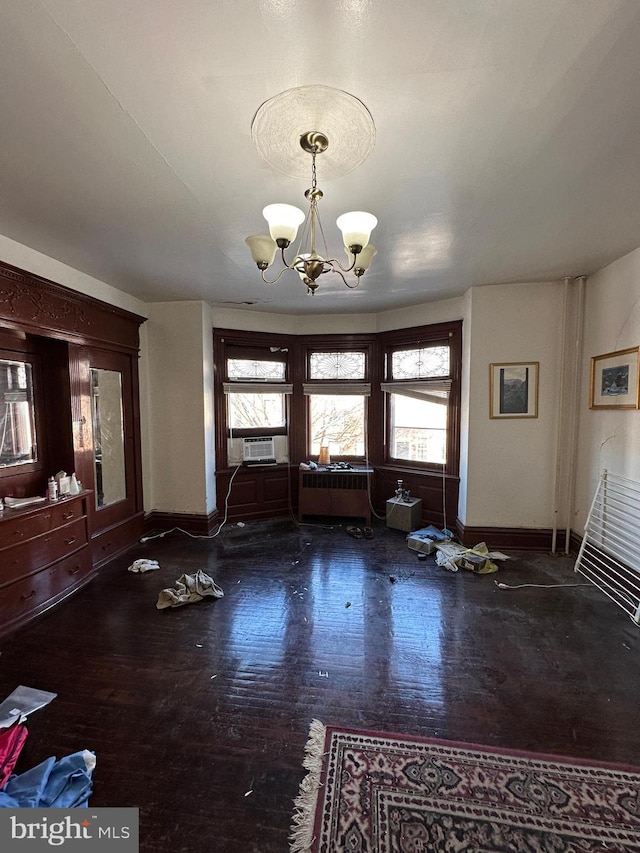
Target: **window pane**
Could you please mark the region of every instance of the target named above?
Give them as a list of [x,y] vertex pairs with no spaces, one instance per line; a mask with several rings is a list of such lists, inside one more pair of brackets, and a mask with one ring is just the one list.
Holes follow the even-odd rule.
[[35,446],[35,429],[31,365],[24,362],[0,361],[0,467],[4,467],[36,461]]
[[285,381],[285,363],[280,361],[245,359],[233,359],[231,358],[227,360],[227,373],[229,380],[248,380],[255,379],[267,381]]
[[361,395],[330,395],[318,394],[309,396],[310,418],[311,430],[309,452],[313,455],[318,455],[321,446],[328,445],[331,456],[365,456],[364,428],[365,398]]
[[228,425],[231,430],[247,428],[279,428],[285,426],[285,395],[276,393],[253,393],[247,394],[231,393],[227,395],[228,407]]
[[390,393],[391,419],[390,454],[392,458],[438,464],[446,464],[447,433],[446,435],[448,406],[416,399],[402,395]]
[[309,358],[309,379],[328,380],[365,379],[365,352],[312,352]]
[[394,351],[391,356],[392,364],[392,379],[396,380],[403,379],[419,379],[443,376],[450,376],[449,346],[432,346],[422,348]]

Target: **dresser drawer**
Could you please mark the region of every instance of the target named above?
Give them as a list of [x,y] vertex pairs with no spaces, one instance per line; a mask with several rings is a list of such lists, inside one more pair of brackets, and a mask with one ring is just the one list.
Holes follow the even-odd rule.
[[82,517],[65,525],[48,531],[14,546],[0,550],[0,587],[5,585],[36,571],[43,566],[54,562],[76,551],[88,543],[87,521],[86,517]]
[[7,509],[2,515],[0,527],[0,549],[18,544],[78,519],[87,514],[86,496],[75,499],[66,499],[56,503],[48,503],[39,507],[37,511],[23,512]]
[[81,582],[91,573],[90,549],[86,548],[30,576],[17,581],[0,589],[0,625],[7,623],[21,623],[30,615],[39,610],[43,610]]

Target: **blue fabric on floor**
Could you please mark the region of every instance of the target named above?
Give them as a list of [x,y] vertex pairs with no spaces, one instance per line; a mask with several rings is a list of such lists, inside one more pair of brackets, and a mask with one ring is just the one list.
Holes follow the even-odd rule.
[[0,794],[0,807],[24,808],[28,807],[39,808],[57,807],[64,808],[87,807],[89,797],[92,791],[92,774],[93,768],[89,769],[85,760],[85,754],[92,758],[93,754],[86,751],[80,751],[56,761],[55,757],[47,759],[35,767],[19,775],[12,775]]

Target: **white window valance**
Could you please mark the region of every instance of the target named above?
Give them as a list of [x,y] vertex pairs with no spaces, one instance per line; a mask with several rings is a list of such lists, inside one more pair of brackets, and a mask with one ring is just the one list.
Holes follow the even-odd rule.
[[320,394],[327,395],[352,395],[371,396],[371,383],[366,383],[326,381],[328,382],[303,383],[303,394],[308,395]]
[[266,394],[270,393],[291,394],[294,386],[290,383],[251,381],[237,382],[223,382],[223,392],[226,394],[234,393],[245,394],[257,393]]
[[451,388],[451,380],[433,380],[427,381],[421,380],[401,382],[389,382],[381,383],[381,391],[388,393],[393,393],[398,394],[422,401],[431,402],[443,405],[447,404],[449,395]]

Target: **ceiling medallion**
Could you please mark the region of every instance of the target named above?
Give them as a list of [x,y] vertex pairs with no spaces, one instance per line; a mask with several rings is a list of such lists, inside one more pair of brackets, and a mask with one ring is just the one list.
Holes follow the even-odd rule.
[[[309,294],[314,294],[319,285],[318,280],[321,275],[331,272],[338,274],[346,286],[353,288],[358,286],[361,277],[369,267],[377,251],[369,241],[371,232],[377,223],[376,216],[362,211],[355,211],[341,215],[336,222],[342,233],[347,259],[347,267],[335,258],[330,260],[317,205],[324,195],[317,185],[316,157],[322,155],[322,178],[335,178],[346,174],[364,162],[374,147],[375,129],[371,115],[363,103],[346,92],[321,86],[308,86],[289,90],[265,102],[257,111],[252,122],[252,137],[261,155],[278,171],[295,178],[308,177],[308,160],[301,156],[301,149],[311,156],[311,186],[305,193],[309,206],[306,214],[298,208],[287,204],[272,204],[264,208],[263,213],[269,225],[269,235],[254,235],[246,239],[264,282],[272,284],[279,280],[285,270],[297,271]],[[283,268],[273,280],[265,277],[265,271],[273,261],[279,248]],[[294,240],[302,223],[301,235],[292,260],[287,262],[285,251]],[[324,255],[317,252],[317,238],[322,238]],[[350,284],[343,274],[354,272],[355,282]]]
[[320,85],[310,85],[287,90],[264,102],[257,110],[251,125],[252,138],[260,154],[274,169],[288,176],[305,180],[308,178],[308,164],[300,155],[300,138],[309,131],[320,130],[330,141],[330,148],[322,154],[322,179],[329,180],[345,175],[364,163],[375,145],[375,126],[369,110],[358,98],[344,91]]

